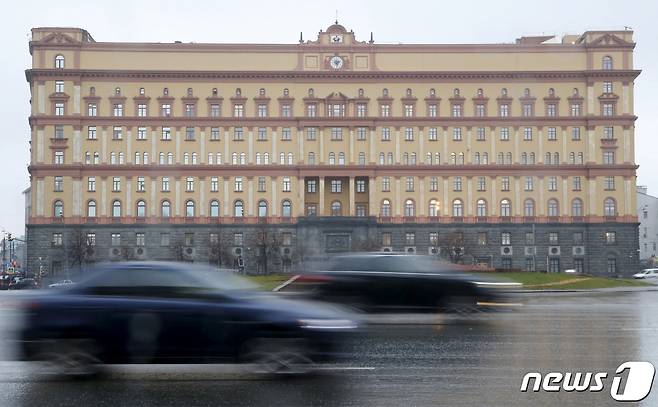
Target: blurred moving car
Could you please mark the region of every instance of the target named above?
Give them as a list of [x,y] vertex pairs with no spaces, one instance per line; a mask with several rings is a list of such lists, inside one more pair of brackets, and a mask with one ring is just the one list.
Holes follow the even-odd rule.
[[335,307],[307,302],[285,300],[268,293],[255,291],[251,283],[230,273],[182,263],[136,262],[103,265],[84,280],[63,289],[50,291],[29,300],[25,305],[26,319],[21,336],[23,359],[46,361],[59,373],[70,375],[87,375],[95,373],[102,363],[213,363],[228,361],[251,363],[260,372],[280,373],[300,373],[312,368],[314,363],[339,356],[340,339],[358,326],[347,313]]
[[516,305],[509,301],[500,288],[515,286],[515,284],[473,275],[459,270],[458,266],[442,262],[431,256],[424,256],[388,253],[365,253],[339,256],[334,257],[329,264],[319,270],[296,276],[276,289],[281,292],[301,294],[313,299],[348,305],[361,311],[370,313],[387,312],[453,312],[466,313]]
[[17,278],[13,280],[15,281],[10,282],[8,286],[8,290],[31,289],[38,289],[39,287],[38,281],[32,278]]
[[639,273],[633,275],[634,280],[635,279],[654,279],[658,278],[658,268],[648,268],[650,269],[645,269],[643,270]]
[[13,280],[10,275],[2,275],[4,276],[0,276],[0,290],[6,290],[8,289],[10,284]]
[[60,281],[48,285],[49,288],[57,288],[66,287],[75,284],[73,281],[69,280],[60,280]]

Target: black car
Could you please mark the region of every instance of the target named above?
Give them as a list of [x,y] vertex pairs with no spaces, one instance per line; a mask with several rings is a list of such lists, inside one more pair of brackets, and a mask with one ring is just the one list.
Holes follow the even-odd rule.
[[61,373],[80,375],[94,373],[101,363],[191,363],[248,362],[264,372],[299,372],[307,370],[315,363],[339,356],[339,342],[357,326],[350,316],[336,307],[281,299],[271,294],[255,291],[249,282],[232,274],[187,264],[134,262],[104,265],[74,286],[36,296],[25,304],[26,320],[22,333],[22,347],[24,360],[44,360],[59,368]]
[[36,279],[30,278],[22,278],[20,279],[16,279],[8,284],[8,290],[31,289],[39,289],[39,284]]
[[308,298],[347,305],[365,312],[457,312],[461,313],[497,309],[511,305],[502,289],[512,285],[495,279],[472,275],[460,270],[457,265],[438,261],[435,257],[389,253],[368,253],[337,256],[316,271],[297,275],[281,286],[277,291],[304,295]]

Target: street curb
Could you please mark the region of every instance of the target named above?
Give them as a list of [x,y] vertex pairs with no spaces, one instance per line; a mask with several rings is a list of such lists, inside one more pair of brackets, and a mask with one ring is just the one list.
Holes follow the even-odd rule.
[[589,289],[558,289],[534,290],[530,289],[520,290],[512,290],[506,292],[510,293],[520,294],[539,293],[606,293],[634,292],[658,291],[658,287],[639,287],[634,289],[626,288],[611,288]]

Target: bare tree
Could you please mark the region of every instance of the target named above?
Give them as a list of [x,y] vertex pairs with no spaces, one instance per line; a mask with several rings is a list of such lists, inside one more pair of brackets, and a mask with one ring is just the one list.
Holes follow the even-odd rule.
[[94,243],[79,227],[74,229],[71,233],[68,246],[67,255],[69,261],[72,266],[77,265],[79,271],[81,270],[83,265],[89,262],[93,255]]
[[441,249],[440,255],[453,263],[463,263],[463,259],[466,252],[465,241],[463,233],[459,232],[452,232],[450,233],[442,233],[436,241],[437,247]]
[[379,241],[373,236],[368,236],[364,239],[358,240],[354,247],[356,251],[366,252],[370,252],[377,251],[381,250],[381,245]]
[[281,257],[280,252],[281,243],[275,233],[271,232],[266,227],[260,227],[257,233],[255,245],[257,249],[256,259],[257,259],[259,271],[262,271],[266,276],[269,272],[268,267],[270,260],[274,263],[278,263]]
[[185,242],[183,237],[179,235],[174,235],[172,240],[170,243],[170,251],[174,260],[177,261],[183,261],[187,259],[186,252],[186,248]]
[[229,261],[233,258],[230,250],[231,246],[230,240],[222,233],[210,234],[207,241],[207,245],[209,253],[209,262],[216,264],[219,269],[222,265],[229,266]]

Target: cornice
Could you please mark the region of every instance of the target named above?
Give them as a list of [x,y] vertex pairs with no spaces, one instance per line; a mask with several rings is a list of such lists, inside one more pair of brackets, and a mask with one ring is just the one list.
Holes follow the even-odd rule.
[[28,82],[52,78],[73,77],[79,80],[83,79],[88,80],[118,79],[127,80],[195,80],[204,79],[209,80],[244,81],[283,80],[292,81],[296,80],[305,81],[379,81],[383,80],[396,81],[467,81],[471,80],[480,81],[540,80],[585,80],[590,79],[633,80],[640,74],[641,70],[587,70],[565,71],[407,71],[369,71],[365,72],[355,71],[187,71],[153,70],[90,70],[68,69],[27,69],[26,78]]

